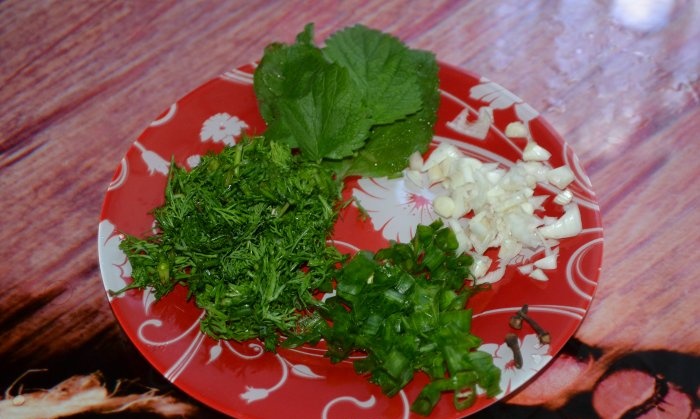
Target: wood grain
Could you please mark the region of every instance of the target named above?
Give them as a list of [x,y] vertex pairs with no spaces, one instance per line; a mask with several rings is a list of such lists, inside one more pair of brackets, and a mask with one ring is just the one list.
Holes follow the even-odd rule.
[[[55,380],[100,369],[119,375],[113,363],[132,362],[124,377],[148,376],[168,388],[136,355],[117,325],[105,297],[98,269],[96,232],[101,200],[119,159],[144,127],[170,104],[205,81],[229,69],[258,59],[266,43],[291,40],[305,23],[314,21],[319,40],[341,27],[360,22],[395,34],[413,47],[433,50],[440,60],[490,78],[521,96],[544,116],[576,151],[599,196],[605,227],[605,261],[591,311],[576,335],[585,344],[617,353],[663,349],[700,358],[700,292],[696,282],[700,272],[700,163],[700,1],[637,2],[636,8],[618,12],[628,1],[597,2],[492,0],[427,2],[390,0],[364,1],[255,1],[38,1],[4,0],[0,5],[0,281],[0,386],[5,389],[23,370],[49,367]],[[639,29],[645,12],[652,12],[657,25]],[[669,4],[668,15],[658,6]],[[91,358],[96,348],[105,352]],[[562,396],[553,388],[550,397]]]

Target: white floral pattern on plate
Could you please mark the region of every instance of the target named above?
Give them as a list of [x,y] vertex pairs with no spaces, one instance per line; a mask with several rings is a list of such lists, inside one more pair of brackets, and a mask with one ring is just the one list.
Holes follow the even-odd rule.
[[200,138],[202,142],[210,140],[216,142],[222,142],[227,145],[233,145],[236,143],[236,139],[248,125],[237,117],[229,115],[228,113],[222,112],[209,117],[204,123],[200,132]]
[[399,242],[406,242],[410,240],[418,224],[429,224],[438,218],[432,207],[432,200],[445,190],[441,187],[422,187],[402,178],[391,179],[383,178],[364,178],[357,181],[360,188],[353,189],[353,195],[362,208],[370,215],[371,221],[375,229],[382,232],[383,236],[388,240],[395,240]]
[[139,141],[134,142],[134,147],[140,151],[142,160],[146,163],[148,170],[149,174],[153,175],[157,173],[163,175],[167,175],[169,168],[170,163],[163,158],[155,152],[151,150],[145,148]]

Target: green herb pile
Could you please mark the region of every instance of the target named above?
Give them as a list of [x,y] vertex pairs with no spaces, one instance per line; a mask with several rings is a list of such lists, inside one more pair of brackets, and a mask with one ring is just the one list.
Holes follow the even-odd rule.
[[177,283],[186,284],[189,296],[207,312],[201,323],[202,330],[213,338],[243,340],[262,338],[268,351],[276,348],[280,334],[294,333],[300,312],[316,304],[311,291],[330,291],[334,267],[343,258],[335,248],[325,243],[335,222],[341,186],[326,168],[293,154],[288,146],[259,137],[246,140],[217,154],[208,154],[190,173],[176,166],[171,170],[165,193],[165,204],[153,212],[160,233],[141,239],[129,235],[120,245],[131,261],[133,281],[128,288],[153,287],[156,299],[168,294]]
[[[120,245],[131,263],[133,282],[122,290],[151,288],[158,300],[178,285],[187,286],[188,296],[205,312],[200,329],[210,337],[243,341],[258,337],[271,352],[281,344],[291,347],[326,339],[329,358],[336,363],[358,350],[368,353],[367,358],[354,364],[358,372],[365,373],[390,396],[408,384],[416,371],[424,371],[432,378],[412,407],[415,412],[429,414],[442,392],[453,391],[457,408],[464,408],[474,402],[477,384],[490,396],[498,392],[498,372],[488,355],[474,350],[481,341],[470,333],[471,312],[464,307],[475,289],[468,284],[470,257],[454,255],[456,240],[451,230],[437,224],[419,227],[412,243],[395,243],[374,255],[363,251],[349,259],[327,244],[342,205],[343,179],[348,176],[391,176],[401,173],[413,151],[425,152],[432,137],[439,99],[436,59],[430,52],[409,49],[397,38],[359,25],[334,33],[321,48],[313,43],[313,25],[307,25],[294,44],[269,44],[254,76],[254,90],[267,128],[263,136],[247,138],[217,154],[207,154],[191,172],[172,163],[163,205],[153,210],[158,232],[141,237],[127,235]],[[332,291],[335,281],[337,295],[322,303],[315,294]]]

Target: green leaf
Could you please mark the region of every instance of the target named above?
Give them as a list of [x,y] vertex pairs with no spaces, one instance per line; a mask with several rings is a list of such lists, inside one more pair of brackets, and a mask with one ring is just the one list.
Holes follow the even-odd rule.
[[324,68],[329,64],[323,55],[320,49],[313,44],[313,25],[309,24],[298,36],[295,44],[272,43],[265,48],[265,52],[254,74],[254,89],[260,113],[268,125],[266,135],[278,141],[283,141],[293,147],[297,146],[296,138],[290,133],[285,124],[280,122],[281,113],[284,106],[283,100],[295,100],[307,95],[311,89],[316,72]]
[[280,98],[280,114],[279,123],[287,128],[298,145],[305,158],[314,161],[319,161],[324,158],[339,159],[349,156],[356,150],[363,146],[368,135],[371,124],[363,108],[363,94],[355,88],[346,69],[334,64],[328,64],[313,74],[309,92],[301,98]]
[[428,52],[412,50],[408,56],[411,58],[411,66],[417,74],[423,106],[419,111],[391,124],[374,127],[364,148],[350,161],[337,163],[335,170],[346,175],[377,176],[388,176],[399,173],[407,166],[409,156],[414,152],[424,153],[427,149],[433,135],[434,125],[436,121],[439,103],[438,76],[438,67],[434,55]]
[[348,69],[353,80],[366,97],[369,114],[375,125],[388,124],[420,110],[422,106],[421,91],[418,82],[418,76],[410,50],[398,39],[390,35],[359,25],[357,25],[335,33],[328,38],[323,52],[330,60]]

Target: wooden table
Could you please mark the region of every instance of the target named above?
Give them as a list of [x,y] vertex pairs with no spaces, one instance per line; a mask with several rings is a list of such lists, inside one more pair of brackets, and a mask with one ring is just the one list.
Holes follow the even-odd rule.
[[[109,390],[119,381],[136,393],[146,386],[157,388],[198,412],[196,417],[220,417],[168,383],[140,357],[124,335],[111,312],[99,275],[96,233],[102,199],[117,163],[145,126],[170,104],[204,82],[232,68],[258,59],[265,45],[273,41],[290,42],[305,23],[314,21],[319,40],[340,28],[358,22],[395,34],[412,47],[433,50],[440,61],[486,76],[519,95],[542,114],[576,151],[599,197],[605,228],[605,259],[595,299],[573,342],[538,379],[515,397],[476,415],[484,417],[612,417],[628,410],[665,417],[698,417],[700,370],[700,287],[700,162],[700,3],[696,0],[539,1],[323,1],[310,4],[303,1],[38,1],[6,0],[0,3],[0,262],[0,389],[4,390],[20,379],[5,397],[52,387],[68,378],[100,371]],[[650,382],[642,391],[629,383]],[[30,369],[45,369],[24,376]]]

